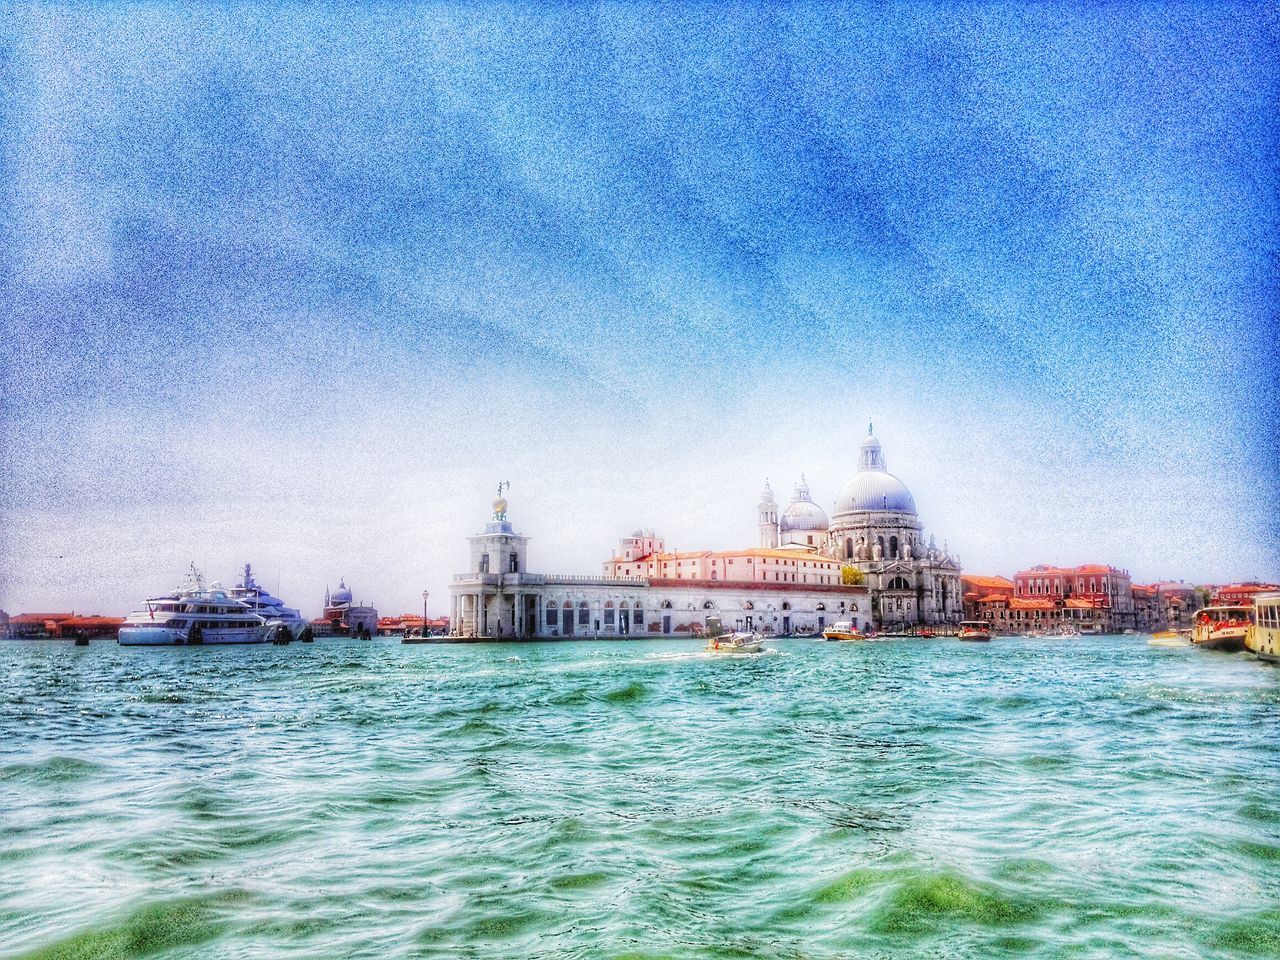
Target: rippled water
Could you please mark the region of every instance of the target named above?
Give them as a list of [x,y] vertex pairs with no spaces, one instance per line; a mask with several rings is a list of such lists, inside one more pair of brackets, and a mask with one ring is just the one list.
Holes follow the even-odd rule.
[[1003,957],[1280,956],[1280,670],[1239,656],[1150,648],[1137,637],[1074,640],[906,641],[852,645],[777,640],[775,655],[710,659],[688,641],[452,646],[336,641],[286,647],[146,650],[44,643],[0,643],[0,957]]

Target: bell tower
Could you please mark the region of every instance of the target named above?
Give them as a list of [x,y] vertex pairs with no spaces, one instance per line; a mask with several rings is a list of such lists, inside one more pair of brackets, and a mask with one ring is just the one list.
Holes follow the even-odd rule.
[[767,479],[761,497],[761,501],[758,505],[760,547],[770,549],[777,548],[779,543],[778,506],[773,492]]

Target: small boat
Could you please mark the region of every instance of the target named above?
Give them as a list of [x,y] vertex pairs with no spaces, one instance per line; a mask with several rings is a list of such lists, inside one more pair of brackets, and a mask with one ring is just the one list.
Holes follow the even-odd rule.
[[858,641],[866,639],[866,635],[858,631],[851,621],[841,621],[824,630],[822,635],[825,640],[832,641]]
[[704,649],[708,652],[720,654],[752,654],[761,653],[764,648],[764,641],[758,634],[738,631],[730,632],[724,629],[719,617],[707,617],[704,631],[707,642]]
[[1203,608],[1197,615],[1192,634],[1192,643],[1200,647],[1228,652],[1244,651],[1246,638],[1251,622],[1252,607],[1239,605],[1216,604]]
[[1148,645],[1163,647],[1185,647],[1190,645],[1188,638],[1177,630],[1165,630],[1151,634],[1147,641]]
[[1255,594],[1252,621],[1246,635],[1245,645],[1248,650],[1261,660],[1280,662],[1280,591]]
[[958,639],[962,641],[979,642],[989,642],[991,638],[991,624],[984,621],[961,621]]

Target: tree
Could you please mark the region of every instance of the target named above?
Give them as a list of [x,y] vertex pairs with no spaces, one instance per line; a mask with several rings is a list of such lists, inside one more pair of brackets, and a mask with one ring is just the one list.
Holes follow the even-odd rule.
[[863,585],[865,582],[865,576],[862,571],[851,565],[846,565],[841,567],[841,583],[844,585]]

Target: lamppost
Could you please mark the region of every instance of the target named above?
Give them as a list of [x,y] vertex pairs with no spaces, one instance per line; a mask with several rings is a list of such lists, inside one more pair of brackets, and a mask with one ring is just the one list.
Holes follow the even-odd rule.
[[424,639],[427,635],[427,603],[430,591],[424,590],[422,594],[423,602],[423,620],[421,630],[421,635]]

